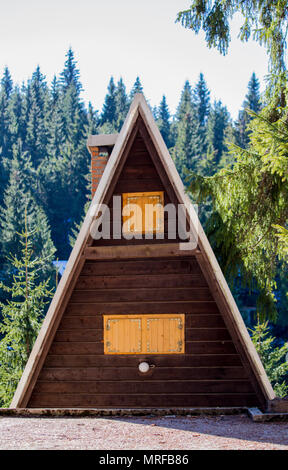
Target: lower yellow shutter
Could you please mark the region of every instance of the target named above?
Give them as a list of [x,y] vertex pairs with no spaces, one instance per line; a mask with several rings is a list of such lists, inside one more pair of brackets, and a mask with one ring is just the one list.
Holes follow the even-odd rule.
[[142,351],[142,321],[140,317],[134,316],[108,317],[107,316],[105,321],[104,330],[104,353],[138,353]]

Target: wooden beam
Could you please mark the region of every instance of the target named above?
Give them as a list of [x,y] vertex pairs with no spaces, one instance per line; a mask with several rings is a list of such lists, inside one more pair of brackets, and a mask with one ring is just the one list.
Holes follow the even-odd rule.
[[196,250],[183,250],[179,248],[179,243],[169,243],[165,244],[161,244],[155,245],[151,244],[147,244],[123,246],[110,246],[88,247],[84,248],[84,256],[87,260],[118,259],[160,257],[169,257],[193,255],[196,253]]

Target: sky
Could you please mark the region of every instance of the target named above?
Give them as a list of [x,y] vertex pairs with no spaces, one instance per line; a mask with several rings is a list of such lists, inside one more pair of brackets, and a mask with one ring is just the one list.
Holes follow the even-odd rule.
[[0,0],[1,5],[0,28],[0,74],[3,74],[4,67],[8,66],[14,82],[20,84],[30,78],[38,64],[50,84],[55,73],[57,76],[63,69],[66,51],[72,46],[80,71],[83,88],[82,97],[86,103],[91,102],[96,110],[101,111],[109,80],[112,75],[116,83],[122,76],[128,93],[139,75],[146,97],[152,106],[158,106],[164,93],[171,113],[175,113],[185,81],[189,80],[194,87],[202,72],[210,90],[212,100],[221,100],[235,120],[246,95],[249,79],[254,71],[264,90],[268,60],[264,49],[252,41],[243,44],[237,37],[239,18],[233,22],[232,41],[228,54],[224,57],[216,50],[207,48],[203,32],[197,35],[174,22],[178,11],[188,8],[192,1],[184,0],[24,0]]

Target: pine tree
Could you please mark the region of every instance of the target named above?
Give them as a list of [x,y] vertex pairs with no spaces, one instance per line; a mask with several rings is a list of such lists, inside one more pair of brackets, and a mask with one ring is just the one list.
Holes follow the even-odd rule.
[[116,125],[117,118],[116,113],[117,102],[116,101],[116,88],[113,77],[111,77],[107,88],[108,93],[106,94],[101,117],[101,124],[107,123],[111,124],[111,126],[115,127]]
[[[46,153],[49,157],[49,159],[59,156],[61,154],[61,150],[63,146],[65,141],[64,124],[63,114],[61,104],[58,100],[51,106],[49,113],[47,112],[46,116],[47,126],[46,124],[47,132],[47,136]],[[43,158],[43,164],[45,165],[47,160]],[[49,121],[49,126],[47,125]]]
[[48,218],[50,226],[53,227],[52,234],[53,241],[57,250],[57,257],[61,260],[67,260],[71,250],[68,237],[71,230],[75,222],[79,222],[83,213],[83,209],[87,198],[87,181],[86,177],[90,162],[89,155],[85,145],[87,139],[82,139],[83,146],[79,144],[75,146],[66,141],[61,148],[61,153],[53,158],[47,158],[39,170],[39,179],[41,182],[41,202],[44,208]]
[[283,245],[275,233],[274,225],[284,226],[287,224],[288,178],[287,172],[288,164],[287,123],[285,119],[286,109],[282,110],[283,115],[276,123],[269,120],[269,109],[263,109],[259,115],[255,115],[250,123],[251,130],[249,147],[244,150],[235,145],[231,147],[231,153],[234,159],[233,167],[224,168],[208,178],[202,178],[194,175],[190,182],[190,189],[195,197],[201,200],[210,197],[213,202],[214,217],[210,221],[210,226],[207,231],[227,280],[232,283],[237,276],[241,275],[241,287],[247,287],[257,292],[257,311],[261,320],[268,318],[275,322],[277,318],[277,289],[281,275],[287,276],[287,265],[279,262],[283,255]]
[[193,93],[192,88],[188,80],[187,80],[181,93],[180,101],[176,111],[176,115],[172,127],[172,135],[175,134],[175,145],[172,153],[178,170],[183,180],[185,181],[187,177],[187,171],[199,171],[201,167],[201,162],[205,155],[206,151],[206,129],[201,126],[199,115],[199,99],[195,100],[195,92]]
[[175,115],[176,120],[181,121],[183,118],[187,113],[191,113],[192,105],[192,89],[190,84],[188,80],[185,81],[184,87],[181,93],[181,96],[179,104],[176,111],[176,117]]
[[132,101],[135,94],[138,93],[142,93],[143,95],[143,87],[140,80],[139,76],[137,76],[134,84],[131,90],[130,95],[130,102]]
[[115,111],[116,119],[116,128],[118,132],[121,130],[123,124],[126,117],[128,111],[129,105],[128,97],[126,93],[126,88],[125,86],[122,77],[118,82],[115,94],[116,107]]
[[97,134],[97,129],[99,125],[99,120],[98,111],[95,111],[91,103],[91,102],[88,103],[87,120],[87,128],[86,132],[88,136],[89,135]]
[[188,171],[197,171],[201,158],[201,148],[199,134],[199,123],[194,108],[191,108],[190,112],[187,112],[177,124],[177,136],[175,145],[172,154],[174,160],[178,171],[184,183],[187,177]]
[[214,164],[214,168],[217,168],[222,157],[223,153],[227,151],[227,148],[225,144],[225,132],[227,128],[230,121],[230,117],[226,107],[222,105],[221,101],[215,101],[212,107],[208,118],[207,127],[207,150],[208,154],[213,155]]
[[242,108],[239,112],[237,120],[235,124],[235,134],[236,142],[239,146],[243,148],[247,148],[249,141],[249,130],[248,125],[252,118],[251,114],[248,112],[252,111],[256,114],[260,112],[261,108],[260,84],[254,72],[253,73],[250,80],[248,84],[248,92],[243,103]]
[[164,94],[157,112],[157,123],[160,131],[165,143],[169,149],[170,145],[171,147],[170,138],[170,114],[165,95]]
[[50,107],[48,89],[45,77],[41,72],[38,65],[29,84],[29,105],[25,146],[31,156],[34,167],[37,168],[42,159],[45,154],[48,136],[48,131],[45,119],[47,113]]
[[8,297],[4,302],[0,302],[2,321],[0,327],[0,331],[3,336],[0,342],[0,406],[5,407],[9,406],[24,368],[32,349],[34,343],[39,331],[45,312],[45,307],[52,295],[52,291],[49,287],[49,279],[40,281],[40,274],[44,267],[51,259],[36,256],[34,248],[36,230],[29,230],[27,220],[24,210],[25,225],[23,230],[18,235],[18,244],[20,244],[20,255],[12,254],[9,258],[12,267],[13,275],[13,282],[11,286],[0,282],[0,288]]
[[[24,98],[18,86],[15,86],[11,95],[10,103],[11,115],[11,126],[10,124],[12,139],[12,144],[15,144],[19,139],[23,142],[25,134],[26,128],[26,124],[23,119],[23,102]],[[12,145],[10,150],[12,152]]]
[[60,86],[57,77],[54,75],[51,85],[51,92],[52,104],[53,108],[57,103],[60,95]]
[[11,155],[11,146],[12,142],[11,129],[11,120],[10,107],[11,95],[13,87],[13,84],[10,73],[6,66],[3,76],[1,80],[0,103],[0,149],[2,157],[9,158]]
[[260,112],[261,108],[261,104],[260,85],[259,81],[257,78],[255,72],[253,72],[249,82],[248,85],[248,92],[245,98],[244,105],[245,110],[250,110],[257,114],[258,113]]
[[61,88],[64,94],[71,86],[76,90],[78,96],[82,90],[82,85],[80,81],[80,72],[77,67],[77,63],[74,57],[74,53],[71,46],[66,54],[67,58],[65,62],[64,69],[60,75],[60,82]]
[[193,100],[196,107],[199,120],[200,128],[204,128],[207,122],[210,110],[210,92],[207,87],[206,81],[205,81],[203,73],[200,73],[199,80],[196,85],[193,91]]
[[0,234],[1,238],[0,243],[1,251],[1,277],[7,279],[10,275],[10,268],[7,264],[6,260],[10,253],[20,256],[19,250],[18,235],[23,229],[25,221],[24,215],[26,210],[28,226],[32,228],[38,227],[39,230],[34,238],[34,250],[36,255],[45,257],[54,253],[55,249],[51,240],[50,230],[46,216],[42,208],[38,203],[34,196],[36,189],[37,176],[27,152],[23,152],[20,140],[18,144],[13,146],[13,158],[11,164],[9,180],[4,193],[4,197],[3,206],[0,210]]
[[277,396],[282,397],[286,396],[288,392],[288,363],[286,359],[286,356],[288,352],[288,341],[282,347],[276,346],[276,338],[272,337],[269,329],[268,322],[260,323],[259,321],[251,331],[252,335],[252,340],[259,355],[271,383]]

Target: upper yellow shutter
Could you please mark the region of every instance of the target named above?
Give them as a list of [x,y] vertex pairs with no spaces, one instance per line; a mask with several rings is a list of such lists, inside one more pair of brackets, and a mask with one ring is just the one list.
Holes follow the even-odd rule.
[[131,193],[125,193],[122,195],[123,209],[123,232],[126,233],[163,233],[164,229],[164,195],[163,190],[159,192]]
[[184,339],[184,314],[165,314],[161,315],[104,315],[104,354],[167,354],[184,353],[185,348]]
[[138,196],[133,194],[124,194],[123,197],[123,233],[143,233],[143,209],[142,205],[143,203],[142,199]]

